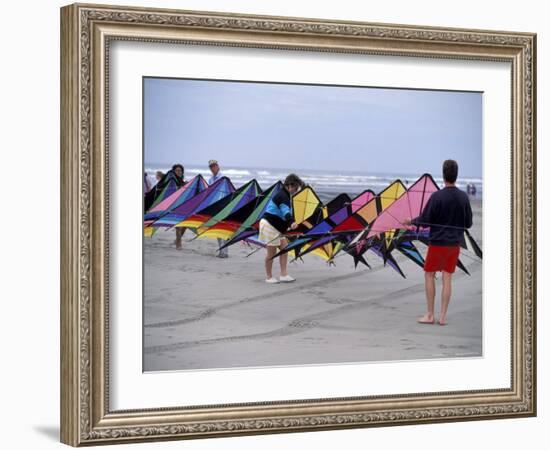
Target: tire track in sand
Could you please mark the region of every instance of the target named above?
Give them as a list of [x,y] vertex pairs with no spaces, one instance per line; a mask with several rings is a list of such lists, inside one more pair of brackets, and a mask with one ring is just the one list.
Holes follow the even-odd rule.
[[317,280],[313,282],[305,284],[299,284],[289,288],[281,290],[277,290],[270,293],[265,293],[249,297],[205,310],[193,316],[185,318],[174,320],[145,324],[143,328],[159,328],[183,325],[208,318],[220,311],[242,305],[248,303],[269,299],[283,295],[290,294],[301,290],[345,280],[381,270],[385,267],[381,266],[373,269],[368,269],[360,271],[321,280]]
[[[387,293],[375,298],[370,299],[357,303],[344,305],[330,310],[300,317],[293,320],[285,326],[271,331],[259,333],[190,341],[147,347],[144,348],[144,354],[171,351],[205,345],[209,345],[227,342],[234,342],[261,339],[275,337],[282,337],[300,333],[319,326],[322,320],[358,310],[372,305],[372,303],[387,300],[403,294],[419,293],[424,291],[424,281],[414,285]],[[471,273],[477,272],[482,264],[472,264],[467,267]],[[461,278],[469,276],[461,272],[456,274],[456,278]],[[298,288],[293,288],[292,292],[299,290]]]

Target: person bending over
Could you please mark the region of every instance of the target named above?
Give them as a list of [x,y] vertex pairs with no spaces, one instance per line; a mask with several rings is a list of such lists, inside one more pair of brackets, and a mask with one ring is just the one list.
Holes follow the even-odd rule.
[[287,273],[288,254],[285,253],[279,256],[280,266],[280,279],[273,277],[272,269],[273,265],[273,258],[278,250],[282,250],[288,245],[288,241],[283,235],[290,229],[295,229],[299,225],[292,221],[291,205],[290,196],[299,191],[304,185],[303,181],[295,174],[289,174],[285,180],[283,189],[271,199],[261,220],[259,226],[259,239],[265,243],[267,251],[265,261],[266,283],[292,282],[296,280]]

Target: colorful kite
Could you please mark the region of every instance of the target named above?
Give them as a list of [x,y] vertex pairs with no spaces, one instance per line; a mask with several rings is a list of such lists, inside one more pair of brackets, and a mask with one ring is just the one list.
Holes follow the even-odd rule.
[[[289,232],[285,235],[291,240],[292,247],[282,253],[294,250],[297,257],[312,252],[328,262],[332,257],[334,252],[334,245],[330,242],[323,243],[312,248],[308,238],[303,236],[341,209],[352,202],[350,198],[347,194],[341,194],[336,197],[324,205],[311,187],[307,186],[292,196],[292,203],[293,221],[299,225],[297,229]],[[279,256],[280,252],[274,257]]]
[[256,233],[257,231],[252,225],[257,222],[263,213],[270,199],[278,193],[282,187],[282,183],[278,182],[259,194],[255,197],[250,199],[247,203],[238,208],[236,208],[227,216],[222,219],[216,221],[207,227],[207,222],[202,226],[197,237],[214,238],[220,238],[226,240],[236,239],[232,242],[228,242],[225,246],[231,245],[233,243],[238,242],[237,237],[249,228]]
[[176,227],[183,227],[197,230],[197,235],[211,226],[227,217],[235,210],[257,197],[261,189],[255,178],[233,192],[221,198],[215,202],[189,216],[177,224]]
[[[429,223],[422,227],[404,225],[405,220],[417,217],[421,214],[433,193],[440,189],[431,175],[424,174],[397,200],[378,216],[367,229],[350,244],[358,248],[369,246],[374,242],[381,240],[383,244],[380,248],[385,260],[391,256],[391,251],[396,248],[403,254],[416,263],[423,266],[424,262],[422,257],[412,242],[413,239],[428,245]],[[468,233],[468,240],[475,253],[475,247],[479,248]],[[468,273],[460,259],[457,264],[460,269]],[[481,258],[481,250],[475,254]],[[399,230],[399,235],[396,239],[396,234]],[[468,248],[465,240],[464,247]],[[408,230],[408,233],[403,230]]]
[[268,189],[260,196],[243,207],[241,211],[236,211],[234,216],[227,218],[225,222],[228,224],[229,230],[238,225],[231,237],[221,248],[227,247],[243,240],[250,240],[256,243],[260,242],[254,240],[254,236],[258,234],[259,222],[265,212],[270,200],[283,188],[283,184],[279,181]]
[[[407,189],[400,180],[396,180],[378,194],[367,190],[352,199],[346,194],[340,194],[324,205],[312,187],[307,186],[291,196],[291,210],[298,227],[284,234],[290,243],[274,257],[290,251],[296,259],[311,253],[320,257],[331,264],[339,253],[352,255],[356,266],[360,262],[370,267],[363,255],[370,250],[401,275],[405,276],[392,253],[397,251],[420,267],[424,267],[424,258],[413,242],[429,245],[429,223],[416,226],[405,225],[406,220],[420,216],[431,196],[439,187],[430,174],[424,174]],[[144,234],[151,237],[158,228],[184,227],[193,229],[199,238],[219,238],[227,240],[222,249],[242,240],[264,246],[257,238],[259,223],[271,199],[283,189],[281,181],[276,183],[263,192],[255,179],[236,189],[228,178],[223,177],[209,187],[202,176],[198,175],[182,187],[176,190],[175,183],[168,183],[158,196],[154,204],[144,215]],[[482,250],[468,231],[464,230],[461,246],[482,259]],[[460,259],[457,264],[460,269],[469,273]]]
[[[288,251],[300,247],[305,243],[309,243],[308,252],[318,247],[329,243],[333,243],[333,254],[338,251],[342,244],[341,240],[342,236],[338,234],[333,234],[332,230],[369,201],[375,196],[374,192],[370,190],[366,190],[331,214],[325,219],[306,232],[287,247]],[[301,256],[307,252],[301,250],[297,256]]]
[[175,208],[184,202],[190,199],[208,187],[208,185],[202,176],[199,174],[192,179],[183,186],[161,201],[147,211],[144,217],[144,233],[145,237],[150,237],[155,233],[158,228],[151,226],[156,220],[169,212],[171,208]]
[[196,195],[209,186],[202,176],[199,174],[193,178],[183,186],[178,189],[170,195],[149,209],[145,214],[145,221],[152,221],[156,220],[166,213],[175,208]]
[[170,228],[175,226],[182,221],[196,212],[201,210],[212,204],[235,191],[235,188],[228,177],[223,177],[193,197],[182,203],[178,206],[170,209],[170,211],[162,216],[151,225],[154,227],[159,227]]

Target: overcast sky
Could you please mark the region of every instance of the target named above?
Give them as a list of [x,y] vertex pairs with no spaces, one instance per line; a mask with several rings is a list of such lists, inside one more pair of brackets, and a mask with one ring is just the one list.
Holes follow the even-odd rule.
[[442,161],[449,158],[458,160],[461,176],[482,177],[482,93],[284,84],[144,78],[144,157],[146,165],[162,164],[167,166],[177,162],[187,165],[206,165],[209,159],[218,159],[224,167],[257,167],[348,171],[370,173],[431,173],[440,175]]

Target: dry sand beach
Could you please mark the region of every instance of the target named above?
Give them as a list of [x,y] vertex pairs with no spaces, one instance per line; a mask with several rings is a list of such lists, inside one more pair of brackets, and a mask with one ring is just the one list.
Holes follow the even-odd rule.
[[[313,255],[306,255],[304,262],[289,264],[289,271],[298,281],[271,285],[264,283],[263,259],[266,251],[262,249],[249,257],[245,257],[252,249],[240,243],[229,248],[229,259],[216,258],[216,240],[200,239],[185,243],[182,250],[176,250],[173,245],[175,232],[159,231],[144,241],[144,371],[204,369],[407,360],[482,356],[482,263],[470,253],[462,252],[461,259],[471,273],[471,277],[456,269],[447,326],[417,324],[416,319],[425,312],[423,271],[407,259],[394,253],[408,279],[403,278],[389,267],[384,267],[377,256],[368,251],[367,258],[373,269],[361,267],[355,270],[350,256],[336,257],[336,266],[327,266],[325,262]],[[471,202],[475,217],[471,234],[482,247],[481,200]],[[437,282],[436,315],[439,309],[440,278]],[[278,262],[274,262],[274,274],[278,277]],[[426,248],[419,243],[419,249],[423,254]],[[187,231],[184,240],[194,235]]]

